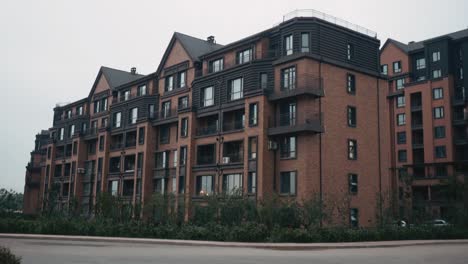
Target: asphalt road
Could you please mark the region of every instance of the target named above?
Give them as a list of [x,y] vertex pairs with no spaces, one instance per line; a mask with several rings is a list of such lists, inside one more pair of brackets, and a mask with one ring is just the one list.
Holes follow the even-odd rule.
[[272,264],[276,263],[287,264],[305,263],[309,264],[354,263],[364,264],[369,263],[383,263],[387,264],[396,263],[409,263],[466,264],[468,257],[468,244],[454,245],[434,245],[385,248],[341,249],[334,249],[303,251],[288,251],[261,249],[210,247],[198,247],[166,245],[118,243],[102,242],[88,242],[49,240],[41,240],[0,238],[0,245],[9,247],[15,254],[21,256],[23,264],[53,264],[76,263],[110,263],[114,264],[143,263],[206,264],[217,263],[224,264],[239,263]]

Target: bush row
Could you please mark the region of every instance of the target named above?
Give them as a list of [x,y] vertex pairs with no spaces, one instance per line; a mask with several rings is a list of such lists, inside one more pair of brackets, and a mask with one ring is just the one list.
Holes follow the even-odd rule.
[[431,227],[427,226],[404,228],[360,229],[334,228],[291,228],[276,226],[270,229],[266,225],[253,222],[246,222],[236,225],[223,225],[212,223],[201,225],[188,224],[176,225],[169,224],[159,225],[141,221],[132,221],[125,223],[114,223],[102,220],[98,221],[72,220],[63,218],[53,219],[42,219],[32,220],[9,218],[0,219],[0,233],[19,233],[99,236],[157,238],[166,239],[201,240],[247,242],[294,242],[298,243],[319,242],[346,242],[369,241],[424,239],[468,239],[468,229],[451,226],[445,227]]

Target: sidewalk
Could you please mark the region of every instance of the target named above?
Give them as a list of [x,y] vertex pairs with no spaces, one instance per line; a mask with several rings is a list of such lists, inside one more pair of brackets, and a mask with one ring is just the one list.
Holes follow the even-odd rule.
[[0,238],[25,239],[50,240],[86,241],[101,242],[124,243],[161,244],[165,245],[186,246],[221,247],[255,248],[264,249],[287,250],[309,250],[332,249],[345,249],[368,248],[397,247],[425,245],[443,245],[468,244],[468,239],[452,240],[412,240],[390,241],[366,242],[354,242],[332,243],[255,243],[233,242],[202,241],[188,240],[177,240],[159,239],[137,238],[111,237],[85,236],[74,236],[52,235],[30,234],[16,234],[0,233]]

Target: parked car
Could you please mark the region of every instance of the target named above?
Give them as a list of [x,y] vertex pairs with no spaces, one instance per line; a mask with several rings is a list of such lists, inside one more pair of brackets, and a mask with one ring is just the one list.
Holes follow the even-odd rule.
[[438,227],[449,226],[449,223],[446,221],[442,219],[434,219],[434,220],[426,222],[427,225],[432,225],[430,226]]

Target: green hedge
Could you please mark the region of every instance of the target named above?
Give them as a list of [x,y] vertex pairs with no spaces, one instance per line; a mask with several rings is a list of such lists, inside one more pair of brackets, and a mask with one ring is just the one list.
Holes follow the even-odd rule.
[[137,221],[132,221],[125,223],[118,223],[102,220],[95,220],[67,219],[63,218],[51,219],[42,218],[35,220],[16,218],[2,218],[0,222],[0,233],[9,233],[49,234],[66,235],[102,236],[119,237],[135,237],[169,239],[200,240],[248,242],[294,242],[298,243],[319,242],[344,242],[367,241],[399,240],[420,239],[468,239],[468,229],[453,226],[443,227],[434,227],[424,226],[407,228],[361,229],[331,228],[312,228],[308,229],[276,226],[270,229],[266,225],[253,222],[246,222],[236,225],[223,225],[212,223],[201,225],[188,224],[176,225],[171,224],[157,225],[149,222]]

